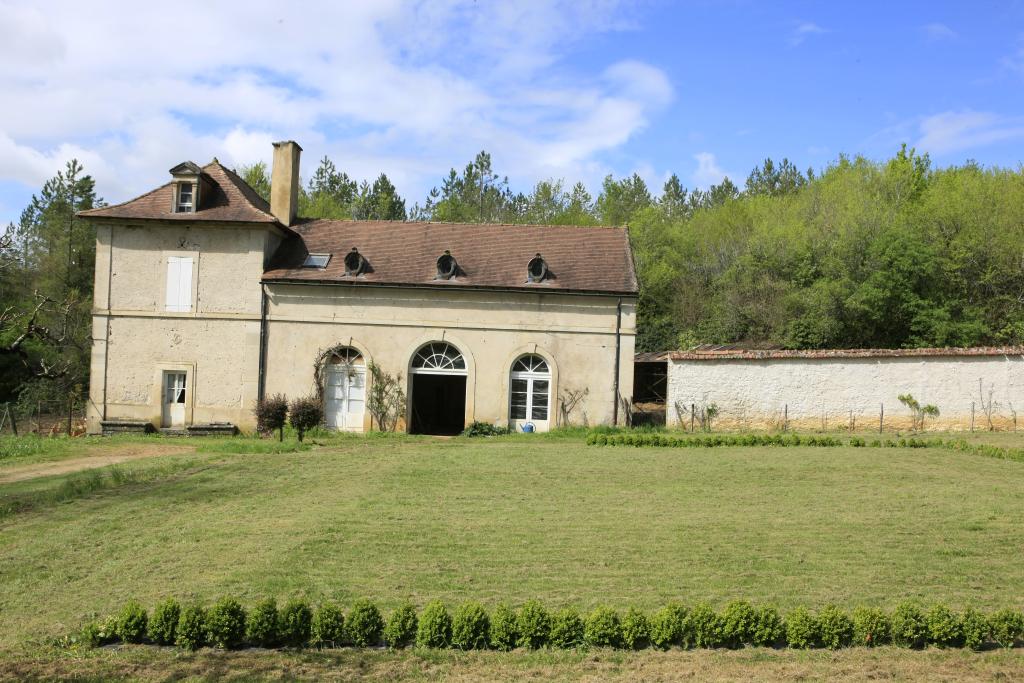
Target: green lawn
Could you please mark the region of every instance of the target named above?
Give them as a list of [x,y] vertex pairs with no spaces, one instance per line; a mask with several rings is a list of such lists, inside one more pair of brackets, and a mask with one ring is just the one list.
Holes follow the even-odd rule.
[[[1024,606],[1024,525],[1024,464],[941,450],[822,448],[635,449],[587,447],[575,439],[513,437],[508,439],[340,438],[307,452],[278,454],[187,453],[133,461],[117,483],[61,501],[47,500],[0,520],[1,645],[72,630],[93,612],[109,613],[131,597],[150,605],[167,594],[211,600],[228,593],[251,603],[263,595],[337,599],[344,603],[368,595],[388,609],[406,596],[421,604],[434,596],[453,603],[472,597],[488,603],[537,597],[554,606],[570,603],[586,609],[598,603],[653,608],[670,599],[722,603],[737,596],[781,606],[866,603],[889,606],[906,597],[987,608]],[[0,499],[54,486],[78,474],[0,486]]]

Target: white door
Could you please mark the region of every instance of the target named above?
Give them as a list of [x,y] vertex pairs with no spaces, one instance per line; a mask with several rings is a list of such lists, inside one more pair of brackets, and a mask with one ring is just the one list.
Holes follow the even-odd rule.
[[327,366],[325,393],[325,421],[329,428],[352,431],[362,431],[364,418],[366,374],[365,367],[341,364]]
[[175,427],[184,426],[185,421],[186,381],[186,372],[164,372],[162,411],[162,423],[164,427]]

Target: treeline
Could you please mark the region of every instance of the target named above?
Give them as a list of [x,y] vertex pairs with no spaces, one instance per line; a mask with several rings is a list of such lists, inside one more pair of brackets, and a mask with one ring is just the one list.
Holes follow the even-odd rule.
[[[638,175],[605,178],[595,198],[583,184],[547,179],[526,192],[515,192],[483,151],[460,171],[453,168],[423,200],[410,208],[384,173],[372,182],[355,180],[325,157],[301,190],[299,213],[306,217],[570,225],[629,225],[641,282],[638,349],[648,351],[730,342],[798,348],[969,346],[1024,343],[1024,171],[983,167],[975,162],[935,169],[929,158],[904,148],[886,162],[843,156],[817,173],[768,159],[750,173],[742,188],[728,179],[703,190],[688,190],[674,174],[655,192]],[[93,180],[73,161],[47,184],[0,243],[0,402],[26,390],[57,398],[87,382],[89,321],[95,236],[90,226],[73,218],[74,212],[97,204]],[[262,195],[269,198],[270,178],[263,163],[241,167],[238,172]]]

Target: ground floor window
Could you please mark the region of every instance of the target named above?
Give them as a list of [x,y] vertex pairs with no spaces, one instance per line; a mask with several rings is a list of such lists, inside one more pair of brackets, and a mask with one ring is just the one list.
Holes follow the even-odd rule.
[[510,390],[510,420],[547,420],[549,411],[551,375],[547,362],[540,356],[531,354],[520,357],[513,365],[511,373]]

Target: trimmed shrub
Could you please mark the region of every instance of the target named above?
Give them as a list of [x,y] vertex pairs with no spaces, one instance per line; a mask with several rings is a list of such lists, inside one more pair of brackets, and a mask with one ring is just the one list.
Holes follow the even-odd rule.
[[287,422],[288,406],[287,398],[281,394],[276,394],[258,402],[254,410],[257,423],[257,431],[261,433],[271,433],[276,430],[279,434],[279,440],[283,442],[283,430]]
[[828,605],[819,612],[817,617],[820,641],[823,646],[833,650],[849,646],[853,639],[854,631],[853,622],[847,614],[834,605]]
[[890,636],[890,620],[884,611],[878,608],[862,607],[855,608],[853,615],[854,637],[853,642],[858,645],[873,647],[888,643]]
[[725,646],[731,648],[738,648],[744,645],[753,643],[757,618],[757,614],[751,603],[741,600],[729,602],[721,615],[721,627],[722,641]]
[[271,598],[263,600],[256,605],[249,614],[246,621],[246,637],[249,643],[259,647],[270,648],[274,647],[280,642],[279,617],[276,601]]
[[307,602],[300,599],[293,599],[286,603],[279,613],[278,622],[281,641],[284,645],[297,648],[301,648],[309,643],[311,632],[312,612]]
[[763,605],[756,610],[755,623],[751,641],[753,645],[767,647],[776,647],[785,644],[785,625],[779,611],[772,605]]
[[444,604],[436,600],[427,604],[420,614],[416,639],[417,647],[444,648],[450,644],[452,633],[452,623],[451,618]]
[[636,650],[646,648],[649,644],[650,632],[649,621],[644,613],[634,608],[630,608],[623,617],[621,625],[622,637],[622,644],[628,649]]
[[124,605],[117,617],[116,634],[121,641],[127,643],[141,643],[145,641],[148,622],[148,616],[145,608],[136,601],[132,600]]
[[514,649],[518,641],[517,620],[517,615],[506,603],[498,603],[491,615],[491,627],[490,631],[491,645],[496,649],[506,651]]
[[192,605],[185,608],[182,612],[178,624],[176,636],[176,644],[187,650],[195,650],[206,644],[206,615],[202,607],[198,605]]
[[327,602],[319,607],[314,614],[311,625],[311,637],[313,644],[322,647],[340,647],[345,641],[345,617],[340,607],[333,603]]
[[536,600],[528,600],[520,609],[517,616],[518,645],[531,649],[536,649],[547,645],[550,635],[550,616],[542,604]]
[[418,625],[418,621],[415,608],[410,602],[406,601],[393,612],[388,620],[383,633],[386,644],[390,647],[395,648],[405,647],[415,642]]
[[303,441],[305,433],[319,425],[323,420],[323,407],[321,401],[314,396],[295,399],[290,406],[289,417],[290,424],[296,430],[299,442]]
[[471,601],[462,604],[457,608],[453,616],[451,642],[453,647],[464,650],[479,649],[485,649],[489,646],[490,630],[490,620],[486,611],[479,603]]
[[244,610],[236,599],[228,597],[223,597],[206,612],[206,626],[208,641],[211,645],[224,649],[233,649],[239,647],[244,640],[246,615]]
[[786,620],[786,638],[790,647],[798,649],[806,649],[816,646],[820,639],[818,623],[814,616],[802,605],[787,613]]
[[1024,615],[1013,609],[1002,609],[990,615],[989,620],[989,627],[991,636],[996,643],[1005,648],[1011,648],[1018,639],[1024,637]]
[[694,646],[704,648],[713,648],[719,646],[722,640],[722,624],[718,615],[707,603],[700,603],[690,611],[687,621],[687,630]]
[[931,607],[926,616],[926,621],[928,629],[928,642],[939,647],[957,647],[961,645],[963,640],[963,627],[959,616],[943,605],[937,604]]
[[181,613],[180,604],[173,598],[168,598],[156,605],[152,618],[148,622],[147,632],[149,639],[157,645],[171,645],[175,643],[177,628]]
[[674,645],[685,645],[684,634],[686,629],[687,613],[686,609],[677,603],[670,603],[659,610],[653,615],[650,621],[650,641],[654,647],[665,650]]
[[598,606],[587,616],[585,623],[584,636],[586,644],[596,647],[618,647],[622,641],[622,636],[620,618],[616,611],[606,606]]
[[348,615],[346,629],[350,640],[357,647],[375,646],[380,643],[384,627],[384,621],[378,609],[374,603],[366,599],[359,599],[353,605]]
[[985,615],[972,608],[966,608],[961,617],[964,645],[969,648],[976,651],[981,650],[990,637],[990,633],[989,622]]
[[923,647],[926,643],[928,631],[924,615],[918,605],[911,601],[905,601],[898,604],[891,617],[891,639],[893,644],[900,647],[917,648]]
[[556,611],[551,620],[550,643],[553,647],[568,649],[580,647],[584,644],[584,635],[585,627],[583,619],[575,608],[567,607]]
[[116,616],[111,615],[101,619],[90,621],[83,627],[79,635],[80,642],[87,647],[92,648],[99,647],[116,641],[117,637],[117,628],[118,620]]

